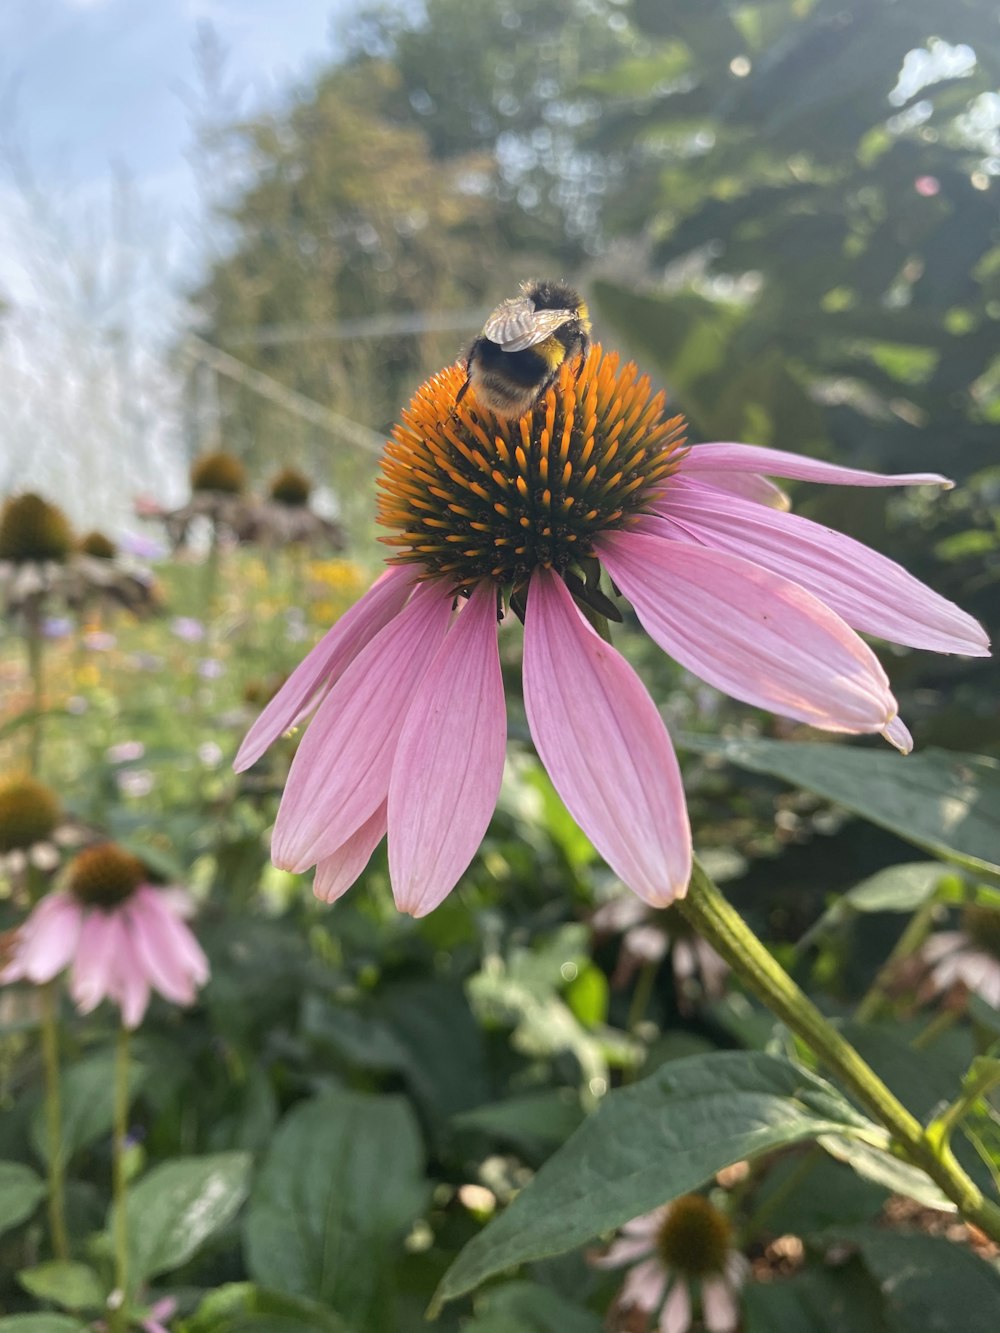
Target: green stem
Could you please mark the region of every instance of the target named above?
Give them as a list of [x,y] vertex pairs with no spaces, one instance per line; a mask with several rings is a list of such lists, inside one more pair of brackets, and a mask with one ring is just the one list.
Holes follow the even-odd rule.
[[41,627],[40,607],[33,602],[25,611],[26,621],[25,634],[30,678],[32,683],[32,717],[28,745],[28,769],[31,776],[37,776],[40,770],[42,747],[42,723],[44,688],[43,658],[44,640]]
[[899,1101],[850,1044],[803,993],[718,890],[700,865],[695,864],[687,897],[677,904],[682,913],[783,1023],[807,1045],[832,1074],[889,1130],[901,1154],[931,1177],[966,1217],[993,1239],[1000,1242],[1000,1207],[986,1198],[956,1160],[947,1144],[935,1144],[912,1114]]
[[42,987],[42,1024],[41,1028],[42,1048],[45,1077],[45,1101],[47,1148],[48,1210],[50,1235],[53,1253],[58,1260],[69,1261],[70,1254],[65,1217],[65,1196],[62,1130],[61,1090],[58,1043],[58,994],[56,981]]
[[858,1023],[870,1022],[879,1012],[899,963],[915,952],[924,942],[929,932],[937,905],[936,897],[931,896],[913,915],[855,1011],[854,1018]]
[[128,1123],[129,1091],[129,1031],[122,1023],[117,1036],[114,1078],[113,1166],[113,1230],[115,1294],[117,1301],[115,1308],[109,1310],[111,1333],[128,1333],[128,1255],[127,1186],[125,1157]]
[[955,1025],[961,1015],[961,1010],[954,1008],[941,1010],[917,1035],[910,1044],[915,1050],[923,1050],[928,1048],[945,1032]]

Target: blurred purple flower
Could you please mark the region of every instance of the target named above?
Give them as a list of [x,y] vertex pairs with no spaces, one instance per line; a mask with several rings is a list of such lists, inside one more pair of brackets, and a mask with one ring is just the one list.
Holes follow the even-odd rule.
[[89,631],[83,635],[82,641],[85,647],[90,650],[104,652],[113,649],[117,642],[116,635],[103,631]]
[[197,752],[198,758],[202,765],[208,768],[218,767],[224,757],[222,748],[213,740],[199,745]]
[[136,558],[147,560],[158,560],[163,558],[166,553],[166,548],[162,543],[142,533],[129,531],[121,534],[118,540],[119,548],[124,552]]
[[199,676],[204,679],[209,680],[217,679],[224,675],[226,668],[224,663],[218,659],[214,658],[205,658],[198,661],[197,670]]
[[161,670],[165,664],[165,660],[161,655],[143,652],[138,652],[131,655],[128,660],[130,665],[136,669],[154,672]]
[[140,798],[149,794],[155,786],[155,776],[149,769],[125,769],[116,774],[116,780],[119,790],[125,795]]
[[183,641],[194,643],[203,640],[206,632],[204,624],[200,621],[192,617],[180,616],[173,619],[170,626],[172,632]]
[[57,639],[67,637],[73,630],[73,621],[67,617],[46,617],[42,624],[42,635],[47,639]]

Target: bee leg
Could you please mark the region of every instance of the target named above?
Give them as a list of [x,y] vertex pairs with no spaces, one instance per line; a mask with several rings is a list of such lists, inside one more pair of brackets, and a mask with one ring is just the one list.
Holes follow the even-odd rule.
[[465,381],[459,390],[454,401],[456,406],[460,403],[466,394],[470,386],[470,379],[467,377]]

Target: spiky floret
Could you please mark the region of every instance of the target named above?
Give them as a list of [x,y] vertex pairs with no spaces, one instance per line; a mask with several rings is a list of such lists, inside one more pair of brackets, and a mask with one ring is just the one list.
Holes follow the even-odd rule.
[[246,470],[240,459],[224,451],[219,451],[203,455],[192,463],[190,478],[192,490],[198,492],[211,491],[229,494],[240,494],[246,487]]
[[60,820],[60,803],[54,792],[31,777],[15,777],[0,783],[0,853],[26,849],[46,839],[52,834]]
[[30,492],[7,499],[0,517],[0,559],[20,563],[31,561],[66,562],[73,548],[73,533],[69,521],[61,510],[38,495]]
[[268,488],[271,500],[289,507],[303,507],[307,505],[311,494],[311,484],[307,478],[296,469],[288,467],[282,470],[273,477]]
[[100,531],[95,530],[82,537],[79,542],[79,549],[85,554],[95,558],[110,560],[115,558],[117,551],[115,543]]
[[148,877],[145,866],[139,858],[116,844],[108,842],[82,850],[74,857],[67,870],[66,889],[80,901],[89,906],[112,908],[127,900]]
[[380,540],[398,549],[389,563],[419,563],[430,577],[445,578],[461,589],[488,578],[502,587],[519,587],[538,565],[563,573],[591,555],[593,539],[602,532],[625,527],[636,521],[680,460],[685,424],[681,416],[665,417],[665,394],[652,395],[649,381],[631,361],[620,367],[618,355],[593,346],[578,374],[568,363],[534,408],[518,421],[503,422],[477,409],[472,398],[454,401],[466,378],[461,363],[444,369],[419,388],[385,448],[380,479],[378,522],[398,531]]
[[664,1267],[691,1277],[703,1277],[723,1271],[732,1240],[732,1228],[727,1218],[704,1197],[692,1194],[679,1197],[670,1205],[657,1237],[657,1250]]

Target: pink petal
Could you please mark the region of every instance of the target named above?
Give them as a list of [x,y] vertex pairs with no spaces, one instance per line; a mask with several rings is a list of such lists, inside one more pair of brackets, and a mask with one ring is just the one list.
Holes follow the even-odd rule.
[[690,1295],[687,1283],[683,1278],[678,1277],[674,1281],[660,1314],[659,1323],[660,1333],[686,1333],[692,1322],[692,1313]]
[[148,909],[147,900],[134,896],[123,909],[135,956],[147,977],[157,991],[173,1004],[186,1005],[193,1003],[196,991],[193,978],[185,966],[183,959],[170,946],[169,939],[158,931],[159,919],[156,914]]
[[313,890],[316,897],[328,903],[335,901],[353,885],[366,867],[374,850],[385,835],[387,826],[387,802],[384,801],[370,818],[364,823],[334,852],[318,862],[314,879]]
[[739,1319],[737,1303],[729,1287],[722,1277],[705,1279],[702,1284],[702,1310],[707,1333],[734,1333],[738,1325]]
[[649,1313],[656,1308],[661,1300],[666,1283],[667,1275],[662,1264],[658,1258],[651,1258],[637,1265],[627,1273],[619,1300],[624,1307],[636,1307]]
[[47,983],[64,969],[72,959],[79,940],[82,924],[82,911],[78,902],[62,892],[48,895],[40,901],[23,927],[16,945],[16,953],[10,971],[16,967],[16,976],[5,973],[5,980],[13,980],[22,977],[36,984]]
[[413,568],[392,567],[341,617],[291,674],[262,712],[245,737],[234,762],[234,769],[239,773],[254,764],[271,744],[300,720],[312,707],[318,690],[328,690],[371,639],[398,614],[408,597],[414,577]]
[[771,448],[737,443],[705,443],[692,446],[683,460],[678,475],[689,475],[706,471],[746,472],[823,483],[875,487],[924,484],[952,488],[954,483],[937,473],[921,473],[886,475],[841,466]]
[[111,990],[119,940],[118,921],[114,914],[95,908],[85,912],[74,962],[70,985],[70,994],[80,1013],[86,1014],[92,1011]]
[[898,714],[881,732],[884,738],[897,748],[904,755],[909,754],[913,748],[913,741],[911,733]]
[[183,918],[190,913],[190,898],[180,890],[142,885],[136,891],[134,899],[141,901],[143,913],[151,922],[155,922],[161,953],[171,953],[174,967],[185,971],[196,988],[208,982],[210,974],[209,963],[195,936]]
[[634,892],[655,906],[664,906],[685,894],[691,868],[691,837],[680,774],[673,748],[653,701],[631,666],[584,621],[560,577],[539,567],[532,576],[527,604],[523,667],[525,702],[531,733],[543,763],[566,806],[611,867]]
[[788,510],[790,503],[787,493],[765,477],[750,472],[724,471],[697,468],[698,484],[709,485],[719,490],[777,510]]
[[480,845],[495,808],[503,773],[506,745],[506,713],[497,642],[497,603],[495,586],[489,581],[478,584],[446,637],[415,694],[400,737],[392,769],[388,801],[388,847],[390,878],[398,909],[419,918],[435,908],[457,883]]
[[[667,486],[655,512],[683,528],[685,534],[709,546],[742,556],[807,588],[840,615],[852,627],[891,641],[941,652],[982,656],[990,654],[987,634],[972,617],[913,577],[899,564],[847,536],[796,514],[776,512],[733,496],[725,496],[693,482]],[[643,527],[655,532],[658,520],[646,519]]]
[[130,1030],[138,1027],[145,1013],[150,997],[150,979],[137,952],[134,942],[126,926],[124,913],[120,911],[112,914],[116,935],[115,958],[113,966],[109,995],[119,1004],[123,1025]]
[[299,747],[289,773],[272,837],[272,860],[281,867],[300,872],[336,851],[375,811],[386,798],[394,753],[409,705],[444,636],[454,599],[447,587],[437,582],[420,585],[406,607],[362,650],[326,696]]
[[605,533],[595,545],[612,578],[628,597],[647,632],[670,655],[692,672],[738,699],[831,731],[880,732],[896,717],[897,707],[883,669],[869,648],[836,614],[803,588],[735,555],[637,532]]
[[651,1238],[643,1236],[630,1238],[626,1237],[615,1240],[604,1254],[593,1257],[589,1260],[593,1266],[601,1268],[614,1268],[619,1267],[651,1254],[653,1247],[653,1242]]

